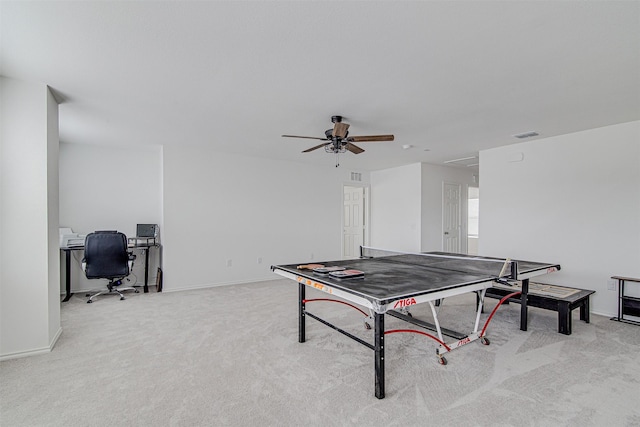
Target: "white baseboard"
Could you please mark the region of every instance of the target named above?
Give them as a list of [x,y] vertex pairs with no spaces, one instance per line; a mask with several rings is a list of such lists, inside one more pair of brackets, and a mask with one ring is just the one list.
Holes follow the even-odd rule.
[[62,329],[63,328],[59,327],[51,342],[49,346],[40,348],[22,351],[13,353],[9,353],[0,355],[0,361],[2,361],[38,355],[49,353],[51,352],[62,333]]
[[213,283],[193,286],[183,287],[171,289],[167,289],[164,283],[162,293],[169,292],[178,292],[183,291],[203,289],[234,285],[254,283],[270,281],[279,279],[277,278],[266,278],[262,277],[260,278],[247,280],[228,282],[224,282],[212,284]]
[[58,340],[62,333],[62,329],[60,326],[56,332],[56,333],[51,341],[49,348],[50,348],[50,351],[54,348]]

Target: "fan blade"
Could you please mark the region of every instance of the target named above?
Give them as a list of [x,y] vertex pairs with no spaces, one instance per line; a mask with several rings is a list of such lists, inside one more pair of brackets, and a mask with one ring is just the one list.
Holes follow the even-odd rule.
[[346,145],[346,149],[351,152],[355,154],[359,154],[365,151],[365,150],[353,144],[348,142]]
[[305,153],[310,152],[319,148],[323,147],[329,143],[324,143],[310,148],[301,152]]
[[346,139],[351,142],[380,142],[393,141],[394,139],[394,135],[373,135],[369,136],[351,136]]
[[303,136],[289,135],[280,135],[283,137],[297,138],[312,139],[325,141],[327,140],[326,138],[314,137]]
[[334,137],[344,138],[346,136],[348,129],[350,125],[345,123],[338,122],[336,123],[335,123],[332,135]]

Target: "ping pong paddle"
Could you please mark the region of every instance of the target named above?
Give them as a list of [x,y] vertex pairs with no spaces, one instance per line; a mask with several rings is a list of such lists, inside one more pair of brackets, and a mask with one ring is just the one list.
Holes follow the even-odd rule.
[[297,268],[302,270],[305,269],[311,270],[317,268],[321,268],[325,266],[321,264],[307,264],[305,265],[298,265]]
[[315,273],[322,274],[328,274],[332,272],[345,270],[345,267],[336,266],[332,266],[326,267],[323,266],[318,268],[313,269],[314,274]]
[[364,277],[364,272],[359,270],[351,269],[347,269],[349,270],[337,271],[336,271],[329,273],[330,276],[335,277],[339,279],[346,278],[360,278]]

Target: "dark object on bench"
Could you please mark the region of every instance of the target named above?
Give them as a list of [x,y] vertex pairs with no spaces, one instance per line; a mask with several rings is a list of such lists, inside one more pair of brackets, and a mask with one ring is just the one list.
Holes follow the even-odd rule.
[[[572,331],[572,319],[571,312],[576,308],[580,307],[580,320],[590,323],[590,297],[595,291],[534,283],[530,283],[527,301],[527,306],[541,308],[558,312],[558,332],[566,335],[570,335]],[[510,288],[499,284],[498,287],[487,288],[485,296],[499,299],[513,292],[520,290],[520,288],[515,286]],[[540,288],[544,289],[546,287],[551,288],[555,291],[561,291],[566,290],[566,296],[561,294],[536,290],[536,288]],[[520,297],[510,298],[508,302],[520,303]]]

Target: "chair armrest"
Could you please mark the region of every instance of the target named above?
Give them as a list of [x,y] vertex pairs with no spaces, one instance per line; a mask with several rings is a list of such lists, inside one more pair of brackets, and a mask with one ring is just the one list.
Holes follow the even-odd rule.
[[86,258],[83,258],[81,262],[81,267],[83,272],[86,272]]

